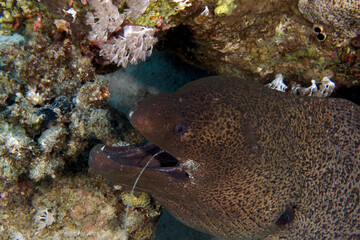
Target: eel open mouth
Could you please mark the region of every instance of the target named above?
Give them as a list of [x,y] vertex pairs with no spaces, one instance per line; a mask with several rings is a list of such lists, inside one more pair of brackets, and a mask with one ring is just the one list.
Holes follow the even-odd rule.
[[165,151],[155,156],[154,155],[162,151],[158,146],[150,142],[144,142],[144,143],[128,146],[113,147],[100,144],[95,146],[91,151],[89,155],[89,165],[94,170],[105,176],[113,173],[118,168],[137,168],[141,169],[151,160],[145,171],[154,171],[163,173],[177,179],[186,179],[190,177],[184,170],[177,159]]

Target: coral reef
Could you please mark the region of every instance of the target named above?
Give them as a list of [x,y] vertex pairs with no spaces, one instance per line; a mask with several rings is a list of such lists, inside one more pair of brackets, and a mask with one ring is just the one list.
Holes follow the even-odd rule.
[[[18,47],[14,45],[4,48],[1,53],[2,57],[1,62],[1,67],[4,73],[10,77],[12,82],[25,86],[25,91],[21,93],[28,102],[33,105],[45,103],[56,97],[61,95],[74,96],[76,89],[80,87],[82,83],[94,80],[94,70],[91,64],[91,58],[81,56],[81,52],[76,47],[72,45],[66,40],[53,42],[48,38],[43,35],[39,35],[27,45],[22,47]],[[9,76],[10,72],[14,76]],[[14,93],[12,90],[8,93]]]
[[[87,156],[85,151],[93,143],[101,141],[111,145],[122,140],[134,141],[137,135],[133,132],[129,132],[132,136],[124,136],[120,131],[127,132],[121,118],[116,119],[119,125],[114,126],[115,119],[107,105],[106,100],[110,95],[105,81],[98,79],[90,56],[82,55],[80,46],[63,38],[53,39],[35,31],[27,45],[8,44],[0,51],[0,87],[1,91],[0,114],[0,175],[1,183],[0,207],[1,215],[0,224],[4,238],[41,239],[73,238],[88,239],[120,239],[121,233],[122,215],[121,193],[116,193],[105,185],[105,181],[97,179],[98,186],[91,183],[97,176],[85,174]],[[137,235],[136,239],[148,239],[153,234],[156,220],[160,213],[159,206],[152,201],[145,206],[131,208],[132,228],[128,230],[130,238]],[[20,221],[10,216],[19,216]]]
[[0,14],[0,35],[10,35],[21,25],[22,21],[26,18],[33,18],[35,13],[38,12],[38,5],[35,1],[25,0],[21,1],[7,0],[0,0],[0,12],[3,14]]
[[[6,190],[1,193],[1,206],[0,204],[2,235],[3,239],[7,239],[10,237],[21,236],[26,239],[122,239],[123,231],[121,227],[124,216],[122,209],[121,192],[115,191],[105,183],[103,179],[98,176],[83,173],[74,176],[60,177],[51,182],[43,182],[39,185],[35,186],[31,186],[27,183],[18,184],[14,187]],[[129,231],[131,234],[131,239],[150,239],[153,233],[154,223],[160,214],[159,207],[156,203],[148,201],[140,206],[134,206],[131,208],[129,221],[132,227]],[[20,194],[28,188],[34,188],[30,193]],[[149,197],[141,193],[142,198],[149,199]],[[22,221],[18,220],[21,217]]]
[[[292,0],[261,1],[257,0],[245,1],[204,1],[182,24],[188,26],[189,30],[188,34],[177,33],[174,38],[167,38],[163,41],[171,41],[181,56],[206,68],[214,70],[218,73],[235,74],[243,76],[257,74],[257,80],[265,83],[270,81],[280,72],[289,80],[307,85],[314,79],[330,78],[337,83],[337,86],[350,86],[359,82],[359,74],[352,74],[360,70],[355,62],[359,63],[358,51],[347,38],[352,36],[340,35],[334,32],[308,22],[298,8],[298,1]],[[353,20],[355,25],[350,29],[353,33],[358,32],[357,23],[359,19],[358,9],[350,11],[358,5],[358,1],[334,1],[340,3],[348,4],[343,11],[348,10],[351,14],[343,20],[349,22]],[[225,14],[218,14],[219,8],[224,5],[233,7]],[[347,32],[348,26],[337,24],[337,32]],[[328,7],[328,14],[335,14],[341,10]],[[184,42],[188,43],[182,49],[179,45]],[[333,1],[322,1],[332,6]],[[189,35],[193,40],[189,48]],[[176,27],[169,31],[176,32]],[[308,1],[312,2],[322,2],[320,1]]]
[[62,45],[58,42],[52,42],[43,36],[37,36],[29,45],[21,47],[10,45],[2,50],[1,67],[1,77],[0,88],[3,89],[1,105],[4,109],[1,113],[2,121],[1,153],[3,170],[1,177],[8,184],[16,182],[21,174],[28,174],[31,179],[38,181],[47,176],[55,178],[57,172],[64,167],[65,161],[76,157],[87,145],[88,139],[95,138],[110,143],[118,141],[111,131],[109,116],[106,109],[101,109],[108,95],[106,85],[95,79],[94,69],[89,58],[81,56],[80,52],[74,51],[67,53],[67,45]]
[[[228,73],[251,78],[264,83],[273,80],[277,74],[283,74],[283,78],[278,77],[279,83],[291,86],[286,90],[302,95],[326,95],[334,89],[328,79],[335,82],[337,87],[360,84],[359,30],[359,1],[252,0],[248,1],[226,0],[171,0],[148,1],[126,0],[22,1],[0,0],[0,35],[23,34],[19,39],[0,37],[0,213],[0,227],[3,238],[23,239],[52,238],[105,239],[120,239],[123,233],[124,206],[128,200],[128,193],[117,186],[111,189],[100,176],[85,172],[87,154],[91,146],[100,141],[109,145],[121,142],[132,143],[141,141],[142,137],[130,127],[124,115],[115,112],[113,107],[126,111],[138,100],[161,91],[172,91],[184,83],[204,75],[191,72],[176,65],[169,67],[169,57],[162,62],[149,60],[140,65],[142,71],[132,65],[144,60],[156,49],[164,49],[183,58],[187,62],[218,73]],[[153,234],[160,207],[147,195],[136,193],[131,203],[127,231],[129,239],[149,239]],[[333,13],[342,17],[325,18]],[[187,76],[179,75],[179,71],[186,72]],[[19,221],[10,216],[18,216]]]
[[[359,59],[356,45],[356,36],[359,32],[359,0],[343,1],[271,0],[267,1],[253,0],[244,2],[233,0],[206,1],[183,0],[140,1],[130,0],[112,1],[106,0],[72,1],[67,2],[46,0],[38,2],[8,0],[1,4],[3,15],[11,10],[20,11],[22,17],[17,20],[16,26],[26,23],[26,32],[37,31],[50,33],[55,38],[66,35],[68,43],[68,48],[70,52],[74,44],[79,45],[83,54],[95,57],[96,62],[102,65],[113,63],[123,67],[143,60],[150,55],[158,39],[169,42],[173,42],[172,51],[176,51],[188,61],[217,72],[244,75],[255,73],[260,81],[267,82],[279,73],[299,83],[310,84],[312,78],[321,79],[328,76],[340,86],[350,86],[359,82]],[[177,26],[189,26],[190,32],[182,39],[168,39],[167,32],[171,33]],[[192,40],[195,45],[177,46]],[[21,28],[17,27],[10,32]],[[355,39],[349,42],[349,38]]]
[[[92,55],[83,55],[80,45],[62,38],[53,39],[36,31],[26,45],[7,44],[0,52],[0,72],[1,76],[0,87],[2,96],[0,116],[0,170],[1,186],[0,209],[2,213],[1,228],[5,237],[30,239],[54,236],[61,238],[98,239],[120,239],[122,235],[124,199],[128,196],[126,192],[108,188],[103,179],[97,179],[100,188],[89,183],[98,177],[84,172],[87,168],[87,152],[92,145],[100,141],[110,145],[122,141],[133,142],[142,140],[138,133],[129,128],[129,125],[124,116],[113,112],[106,101],[110,96],[108,80],[98,77],[91,59]],[[129,212],[127,232],[129,239],[150,239],[154,232],[156,220],[161,212],[159,206],[147,195],[136,193]],[[107,206],[103,216],[98,210],[83,212],[86,207],[106,205],[106,202],[114,202],[111,208]],[[21,221],[16,222],[10,216],[15,215],[21,216]],[[160,70],[168,65],[153,63]],[[71,191],[78,191],[79,187],[83,192],[75,196]],[[163,79],[169,79],[169,74],[164,74]],[[175,84],[165,83],[167,87]],[[126,96],[132,96],[130,90]],[[115,192],[113,194],[105,193],[107,191]],[[79,234],[79,228],[85,232]],[[87,199],[86,203],[82,204],[83,199]],[[76,212],[69,212],[71,207]],[[146,71],[152,75],[156,74],[150,71]],[[139,72],[135,68],[131,72]],[[91,216],[81,216],[89,213]],[[180,78],[173,75],[173,79]],[[99,198],[94,196],[108,196]]]

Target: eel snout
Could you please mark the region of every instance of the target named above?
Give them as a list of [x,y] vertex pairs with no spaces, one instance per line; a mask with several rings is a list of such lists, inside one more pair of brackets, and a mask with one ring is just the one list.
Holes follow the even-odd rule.
[[90,152],[88,161],[90,168],[108,178],[117,182],[117,176],[122,175],[126,175],[126,170],[133,169],[141,169],[151,160],[145,171],[149,171],[161,173],[165,173],[175,178],[188,178],[188,176],[182,168],[176,158],[164,151],[162,153],[158,154],[162,150],[154,144],[150,142],[143,143],[129,146],[106,146],[102,144],[96,145]]

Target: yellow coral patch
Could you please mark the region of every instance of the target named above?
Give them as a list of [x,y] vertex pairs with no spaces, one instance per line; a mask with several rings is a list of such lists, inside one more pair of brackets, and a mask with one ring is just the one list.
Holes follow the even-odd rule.
[[222,16],[226,15],[227,16],[231,15],[232,12],[235,8],[236,10],[237,4],[236,5],[235,0],[219,0],[217,4],[217,6],[214,11],[216,15]]
[[[150,204],[150,196],[147,194],[143,192],[137,192],[136,194],[132,195],[132,197],[129,204],[132,207],[141,207],[143,208]],[[125,205],[128,204],[129,200],[130,193],[129,192],[125,192],[121,194],[121,199]]]

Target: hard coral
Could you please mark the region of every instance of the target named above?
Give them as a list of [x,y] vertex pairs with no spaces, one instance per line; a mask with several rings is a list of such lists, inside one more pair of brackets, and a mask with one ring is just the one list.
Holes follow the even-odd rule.
[[[41,30],[31,34],[28,42],[23,45],[7,45],[0,48],[0,156],[0,188],[1,236],[5,238],[48,239],[54,238],[61,239],[114,239],[122,234],[121,223],[117,221],[122,218],[123,206],[117,193],[110,189],[102,179],[94,183],[94,177],[82,176],[76,171],[86,172],[86,150],[93,144],[100,141],[110,145],[122,139],[132,139],[132,135],[123,129],[124,121],[119,123],[114,130],[114,118],[106,103],[109,93],[105,81],[98,80],[91,61],[92,55],[79,48],[79,39],[86,49],[87,42],[83,39],[87,30],[82,30],[83,38],[77,38],[74,27],[82,24],[85,18],[85,13],[89,8],[84,1],[69,2],[44,0],[38,3],[43,7],[40,14],[34,13],[31,24],[27,24],[27,30],[42,26]],[[153,234],[154,222],[159,214],[159,206],[148,199],[150,204],[132,211],[137,211],[135,222],[139,228],[131,234],[138,235],[137,239],[143,239]],[[136,5],[137,1],[127,1],[127,5],[132,9],[132,13],[126,11],[128,19],[134,18],[146,8],[147,3]],[[120,27],[131,31],[125,31],[127,36],[138,30],[145,33],[139,41],[149,41],[148,32],[136,24]],[[52,7],[48,13],[43,13],[53,2],[56,7]],[[147,53],[145,45],[135,48]],[[122,33],[114,30],[113,35]],[[20,189],[19,185],[29,185]],[[54,19],[59,25],[54,26]],[[125,134],[118,136],[120,131]],[[18,3],[25,1],[12,1]],[[12,218],[17,215],[19,219]]]
[[238,5],[237,5],[235,0],[220,0],[217,2],[217,6],[214,10],[214,12],[215,14],[220,16],[231,15],[232,11],[236,9]]
[[43,132],[42,133],[38,139],[38,143],[40,147],[41,150],[45,153],[49,153],[53,151],[57,151],[61,150],[64,146],[60,143],[62,143],[66,141],[67,131],[63,126],[57,125],[56,126],[52,126]]
[[[128,192],[121,192],[121,199],[124,205],[129,204],[130,208],[126,221],[126,227],[127,235],[131,235],[133,239],[137,239],[141,240],[150,239],[154,234],[153,230],[156,225],[152,222],[148,222],[148,224],[144,225],[140,217],[145,210],[146,212],[150,209],[154,209],[154,211],[151,211],[149,215],[151,217],[157,218],[160,213],[159,204],[153,202],[149,194],[142,192],[136,192],[132,195]],[[130,200],[128,199],[132,196]]]
[[[166,37],[171,37],[170,33],[176,36],[170,40],[184,59],[201,65],[220,74],[233,74],[253,80],[255,75],[256,80],[264,83],[274,77],[275,73],[282,73],[286,76],[290,76],[300,82],[307,84],[313,79],[321,79],[327,75],[339,85],[349,85],[358,83],[358,67],[349,66],[342,56],[355,50],[349,46],[346,35],[353,37],[355,33],[359,34],[359,0],[339,1],[316,0],[312,1],[282,0],[271,1],[251,0],[248,1],[203,1],[198,5],[184,11],[195,11],[187,18],[182,23],[190,30],[184,34],[184,28],[171,29]],[[324,31],[320,31],[307,21],[298,9],[302,3],[306,3],[308,7],[304,11],[317,17],[315,22],[316,26],[322,25]],[[231,6],[233,2],[232,8],[217,8],[223,6]],[[192,39],[191,44],[189,48],[189,39]],[[317,5],[322,5],[320,10]]]
[[[2,104],[4,108],[0,115],[4,121],[2,125],[4,135],[1,139],[0,144],[2,156],[0,163],[3,167],[4,172],[0,176],[6,183],[13,184],[17,181],[19,175],[26,175],[35,181],[39,181],[48,176],[55,178],[64,166],[65,162],[75,158],[87,145],[89,140],[96,137],[100,139],[117,142],[117,139],[111,134],[110,116],[106,110],[97,108],[104,106],[105,100],[108,96],[107,88],[101,82],[84,84],[95,80],[95,73],[90,58],[82,56],[78,48],[73,45],[73,50],[69,55],[62,41],[52,41],[44,35],[37,34],[28,45],[21,46],[11,45],[2,49],[0,76],[2,76],[0,88],[4,90]],[[71,127],[79,123],[89,123],[89,129],[75,129]],[[92,121],[87,121],[89,116]],[[26,129],[19,132],[18,129]],[[108,130],[105,132],[101,127]]]
[[130,193],[128,192],[123,192],[121,195],[121,199],[124,205],[125,205],[129,204],[131,208],[132,207],[145,208],[150,206],[151,202],[151,197],[147,194],[143,192],[134,192],[134,193],[131,198],[130,203],[129,201]]
[[[47,177],[56,178],[57,176],[57,172],[58,172],[64,167],[65,163],[64,158],[60,156],[59,157],[59,152],[54,152],[56,153],[50,154],[38,155],[37,157],[32,159],[30,166],[28,166],[28,177],[32,180],[37,182],[42,180]],[[65,143],[60,143],[63,144]]]

